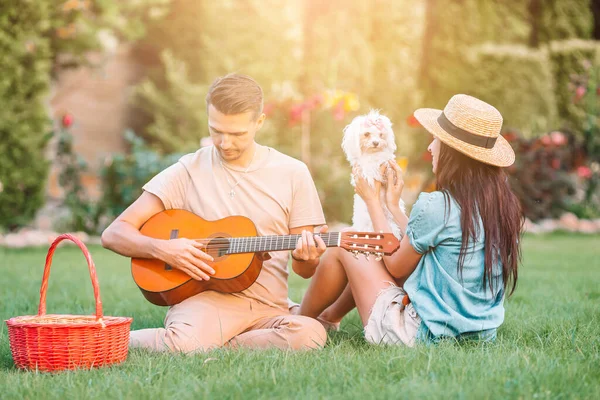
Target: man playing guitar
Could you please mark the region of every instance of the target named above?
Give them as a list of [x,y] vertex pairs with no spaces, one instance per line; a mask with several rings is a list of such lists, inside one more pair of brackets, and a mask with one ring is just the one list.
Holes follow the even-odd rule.
[[[306,165],[273,149],[256,143],[254,137],[265,121],[262,89],[252,78],[237,74],[231,74],[215,80],[206,96],[209,131],[214,145],[184,156],[176,163],[158,174],[145,185],[143,194],[102,233],[102,245],[119,254],[129,257],[158,259],[198,280],[210,280],[214,271],[208,264],[213,258],[203,251],[202,243],[188,238],[156,239],[140,234],[140,228],[149,218],[166,209],[184,209],[210,221],[236,215],[248,217],[255,223],[259,235],[277,235],[302,234],[292,254],[292,268],[300,277],[311,278],[326,247],[321,238],[313,235],[314,228],[325,223],[323,212],[315,186]],[[302,349],[323,347],[327,333],[317,320],[303,316],[291,315],[288,310],[287,264],[289,252],[274,252],[263,256],[263,267],[256,281],[247,289],[238,293],[223,293],[210,290],[194,295],[168,309],[164,328],[131,331],[130,347],[141,347],[158,351],[177,351],[186,352],[203,351],[222,346],[247,346],[261,348]]]

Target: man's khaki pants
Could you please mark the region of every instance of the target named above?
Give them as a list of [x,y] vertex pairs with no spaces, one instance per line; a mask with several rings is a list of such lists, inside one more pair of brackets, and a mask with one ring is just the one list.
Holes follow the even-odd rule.
[[185,300],[169,309],[165,319],[165,328],[134,330],[130,335],[130,347],[141,347],[157,351],[200,352],[223,346],[265,348],[273,347],[283,349],[306,349],[323,347],[327,337],[324,329],[318,321],[309,317],[292,315],[288,311],[266,305],[255,300],[213,291],[206,291]]

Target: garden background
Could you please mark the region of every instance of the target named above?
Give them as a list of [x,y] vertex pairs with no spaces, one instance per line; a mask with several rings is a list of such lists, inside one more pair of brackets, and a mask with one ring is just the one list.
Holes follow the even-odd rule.
[[[409,209],[420,191],[433,190],[430,160],[425,150],[430,138],[411,115],[417,107],[443,107],[454,93],[472,94],[495,105],[505,117],[503,134],[517,152],[517,162],[507,171],[527,217],[518,290],[506,302],[506,319],[494,344],[459,344],[451,342],[414,348],[369,346],[363,339],[361,322],[355,310],[342,322],[341,331],[330,335],[324,350],[306,353],[223,349],[190,356],[131,351],[127,362],[116,367],[51,375],[14,369],[5,324],[0,325],[0,398],[273,398],[600,398],[600,255],[598,245],[600,226],[600,0],[1,0],[0,15],[0,320],[36,313],[43,263],[49,243],[60,232],[72,231],[87,242],[97,266],[105,315],[133,316],[132,329],[160,326],[166,311],[145,301],[128,274],[129,261],[95,244],[102,229],[140,194],[141,185],[183,154],[208,144],[204,96],[213,78],[233,71],[252,75],[264,87],[267,121],[257,140],[304,161],[311,170],[330,225],[350,223],[353,192],[349,181],[350,169],[341,151],[342,130],[355,116],[376,107],[393,120],[400,161],[406,166],[404,198]],[[77,248],[64,246],[56,252],[48,293],[48,311],[56,313],[93,314],[93,302],[84,259]],[[291,273],[289,297],[299,302],[308,282]]]
[[587,231],[599,230],[600,202],[599,67],[600,10],[599,1],[575,0],[484,1],[480,0],[402,0],[344,1],[232,0],[217,2],[202,0],[141,0],[121,2],[114,0],[43,0],[35,1],[4,1],[0,7],[0,100],[0,154],[0,227],[8,244],[24,244],[11,233],[38,228],[45,232],[78,231],[95,235],[139,195],[142,184],[182,154],[196,150],[208,135],[204,99],[208,85],[218,76],[234,71],[251,75],[264,87],[267,122],[257,140],[305,161],[311,169],[329,222],[349,223],[353,199],[348,166],[340,147],[343,127],[355,116],[376,107],[393,120],[399,156],[408,158],[406,200],[409,208],[419,190],[431,190],[431,173],[425,149],[429,139],[411,115],[417,107],[443,107],[453,93],[470,93],[497,106],[505,118],[504,134],[518,152],[516,166],[509,168],[513,187],[523,203],[531,231],[556,228],[548,219],[563,217],[561,229]]

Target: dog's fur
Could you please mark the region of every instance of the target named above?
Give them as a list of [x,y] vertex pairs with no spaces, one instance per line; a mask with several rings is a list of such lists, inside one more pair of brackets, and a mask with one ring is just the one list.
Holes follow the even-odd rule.
[[[345,127],[342,147],[347,159],[353,168],[358,167],[361,174],[372,187],[376,180],[385,183],[385,178],[380,171],[380,166],[391,160],[395,161],[396,144],[391,121],[387,117],[372,109],[368,114],[355,117],[349,125]],[[372,232],[374,228],[365,203],[359,195],[355,193],[354,198],[353,221],[353,229],[359,231]],[[385,214],[395,236],[400,238],[400,229],[385,204],[385,188],[382,187],[380,199]],[[400,208],[405,211],[404,201],[400,200]],[[350,182],[355,186],[353,177]]]

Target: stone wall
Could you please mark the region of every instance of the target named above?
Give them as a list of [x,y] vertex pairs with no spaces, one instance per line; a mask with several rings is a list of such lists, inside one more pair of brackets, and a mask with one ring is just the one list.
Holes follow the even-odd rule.
[[[97,174],[107,156],[125,151],[123,132],[128,126],[128,118],[131,109],[130,100],[135,84],[139,81],[142,71],[131,56],[129,47],[123,45],[112,54],[106,55],[91,54],[90,59],[98,66],[67,70],[61,73],[54,84],[50,100],[51,114],[57,122],[66,113],[72,114],[74,121],[71,131],[74,138],[74,150],[88,163],[91,173],[84,177],[85,185],[90,191],[92,195],[97,196]],[[47,194],[55,199],[61,197],[60,189],[57,185],[56,168],[53,168]]]
[[[126,148],[123,133],[130,125],[131,107],[130,102],[135,84],[143,77],[143,70],[133,59],[130,47],[124,45],[119,47],[113,53],[90,54],[89,59],[94,66],[67,70],[60,73],[53,85],[49,99],[49,111],[57,125],[65,113],[72,115],[74,122],[70,130],[73,136],[75,152],[83,158],[89,167],[89,171],[83,174],[82,179],[90,199],[96,199],[100,196],[99,175],[104,160],[110,155],[125,152]],[[52,162],[47,185],[47,203],[39,212],[34,225],[42,229],[51,229],[55,222],[65,210],[59,210],[58,206],[63,195],[58,179],[59,170],[53,159],[55,152],[55,143],[51,142],[48,151],[48,156]]]

